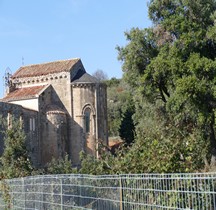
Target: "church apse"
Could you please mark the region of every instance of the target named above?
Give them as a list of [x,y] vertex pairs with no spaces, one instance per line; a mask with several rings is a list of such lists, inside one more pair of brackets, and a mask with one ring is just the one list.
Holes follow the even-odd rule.
[[[74,59],[55,61],[46,63],[29,65],[20,67],[9,79],[9,84],[14,88],[9,88],[8,92],[4,98],[0,100],[0,107],[8,108],[9,111],[14,109],[21,110],[25,129],[29,145],[28,148],[35,166],[42,167],[48,163],[53,158],[62,158],[67,152],[75,167],[81,163],[79,157],[81,150],[93,155],[98,156],[98,141],[101,140],[106,144],[108,139],[107,132],[106,99],[106,87],[95,78],[88,74],[79,58]],[[0,109],[0,115],[4,113],[3,109]]]

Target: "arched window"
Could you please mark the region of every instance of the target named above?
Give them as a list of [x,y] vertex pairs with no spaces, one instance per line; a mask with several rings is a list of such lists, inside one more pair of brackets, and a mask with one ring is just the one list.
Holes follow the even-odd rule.
[[85,132],[88,133],[90,132],[90,125],[91,127],[90,123],[91,109],[90,108],[86,108],[84,112],[84,120]]
[[11,129],[12,127],[12,114],[10,110],[7,115],[7,123],[8,129]]
[[30,118],[29,121],[29,125],[30,131],[35,131],[35,118]]

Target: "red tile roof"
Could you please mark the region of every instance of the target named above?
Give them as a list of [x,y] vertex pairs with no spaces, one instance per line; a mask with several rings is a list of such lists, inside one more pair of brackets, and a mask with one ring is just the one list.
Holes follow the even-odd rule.
[[76,59],[64,60],[51,62],[47,63],[31,65],[27,66],[20,67],[13,75],[12,78],[20,78],[27,77],[40,76],[49,74],[53,73],[57,73],[66,71],[66,72],[71,70],[76,63],[81,59],[77,58],[74,58]]
[[11,101],[27,99],[36,98],[39,93],[47,86],[44,85],[42,86],[34,86],[30,87],[22,88],[17,89],[12,92],[11,92],[6,96],[2,99],[0,100],[4,102],[9,102]]

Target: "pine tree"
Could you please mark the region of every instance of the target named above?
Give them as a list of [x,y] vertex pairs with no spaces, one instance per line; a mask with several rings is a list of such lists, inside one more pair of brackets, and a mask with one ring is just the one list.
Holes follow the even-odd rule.
[[30,175],[33,170],[33,169],[28,153],[26,146],[26,137],[21,124],[20,122],[13,119],[12,126],[3,132],[4,136],[4,150],[3,154],[0,159],[1,167],[1,178],[5,178],[10,179],[8,178],[22,177]]

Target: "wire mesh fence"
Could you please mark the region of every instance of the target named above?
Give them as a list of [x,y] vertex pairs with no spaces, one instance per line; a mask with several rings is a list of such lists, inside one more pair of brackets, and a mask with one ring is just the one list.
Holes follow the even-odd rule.
[[[194,209],[199,210],[203,209],[210,210],[216,209],[216,173],[195,173],[193,174],[149,174],[127,175],[110,175],[98,176],[74,174],[64,175],[54,175],[38,176],[7,180],[4,182],[7,190],[1,190],[0,195],[0,210],[7,206],[11,209],[19,209],[32,210],[30,209],[55,210],[84,209],[107,210],[131,210],[178,209]],[[5,193],[8,194],[8,198],[6,204],[2,198]]]

